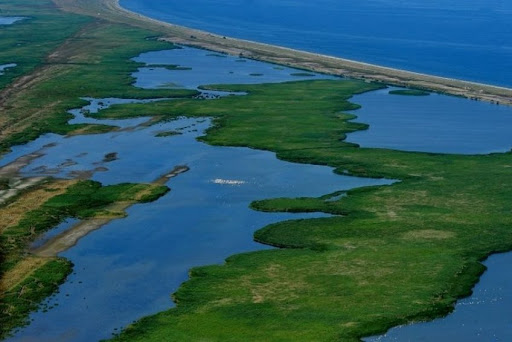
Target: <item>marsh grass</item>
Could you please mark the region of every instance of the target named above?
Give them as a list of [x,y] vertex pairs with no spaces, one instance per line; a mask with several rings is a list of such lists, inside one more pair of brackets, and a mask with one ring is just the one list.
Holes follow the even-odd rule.
[[360,337],[381,333],[395,325],[442,316],[450,312],[457,298],[468,295],[484,269],[480,261],[492,253],[512,249],[512,213],[509,207],[512,185],[509,181],[512,159],[511,153],[474,156],[432,154],[363,148],[344,142],[345,134],[368,127],[343,111],[358,109],[349,100],[352,95],[382,87],[358,81],[319,80],[315,81],[256,85],[210,86],[205,88],[229,91],[247,91],[246,97],[228,97],[210,101],[184,100],[114,106],[99,114],[104,117],[119,118],[130,117],[141,113],[172,118],[182,115],[214,118],[214,125],[201,140],[211,144],[225,146],[243,146],[276,152],[278,158],[295,162],[333,166],[338,173],[370,177],[382,177],[398,180],[394,185],[362,188],[347,191],[345,195],[331,201],[335,193],[316,198],[279,198],[253,202],[251,208],[268,212],[322,212],[337,215],[329,218],[287,221],[264,227],[255,233],[255,240],[281,249],[230,256],[225,265],[194,268],[190,278],[174,295],[178,308],[139,320],[114,340],[125,341],[195,340],[230,341],[292,340],[301,341],[358,341]]

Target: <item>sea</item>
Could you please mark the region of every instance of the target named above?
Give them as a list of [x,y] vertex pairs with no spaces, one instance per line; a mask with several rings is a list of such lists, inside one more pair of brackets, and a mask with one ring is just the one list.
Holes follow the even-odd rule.
[[125,8],[156,19],[232,37],[279,45],[297,49],[418,72],[508,87],[512,87],[512,1],[504,0],[323,0],[310,1],[289,0],[121,0],[120,4]]

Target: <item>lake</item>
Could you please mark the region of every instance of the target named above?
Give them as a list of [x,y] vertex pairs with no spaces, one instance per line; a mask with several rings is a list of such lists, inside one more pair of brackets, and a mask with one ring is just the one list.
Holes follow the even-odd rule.
[[[263,213],[249,210],[249,203],[254,200],[276,197],[316,196],[367,185],[390,184],[391,180],[379,180],[335,175],[329,167],[290,163],[278,160],[274,153],[243,148],[210,146],[196,141],[211,124],[210,118],[181,118],[149,127],[142,125],[148,118],[98,121],[122,127],[120,131],[99,135],[66,137],[48,134],[26,145],[14,147],[12,152],[1,160],[2,165],[31,152],[42,150],[44,154],[22,170],[24,176],[52,175],[71,178],[81,171],[90,171],[93,179],[108,184],[124,182],[151,182],[179,165],[187,165],[191,170],[168,181],[172,191],[154,203],[135,205],[128,209],[128,218],[114,221],[81,239],[76,246],[60,254],[75,263],[74,272],[46,304],[53,309],[31,313],[31,325],[20,330],[8,341],[93,341],[108,337],[134,320],[173,307],[170,296],[188,276],[188,271],[191,267],[223,262],[226,257],[237,253],[270,248],[253,242],[253,232],[268,224],[284,220],[310,218],[321,219],[327,215],[318,213],[302,214]],[[221,83],[236,80],[240,83],[275,82],[282,80],[297,80],[293,70],[253,61],[240,62],[238,58],[213,56],[208,51],[187,48],[142,54],[135,60],[147,63],[134,74],[136,85],[155,88],[166,87],[181,87],[193,89],[203,83]],[[438,95],[415,98],[388,94],[389,88],[356,96],[351,100],[366,106],[355,112],[361,122],[371,121],[377,109],[372,104],[373,97],[384,97],[382,109],[389,109],[412,102],[411,108],[442,108],[443,101],[461,100],[459,104],[473,110],[484,104],[473,101]],[[113,99],[88,99],[91,103],[83,108],[91,112],[92,117],[84,117],[82,108],[73,110],[75,123],[86,122],[95,123],[94,113],[113,104],[140,101]],[[441,148],[465,148],[472,129],[464,115],[456,115],[451,123],[466,128],[469,134]],[[509,114],[499,106],[490,106],[488,118],[495,127]],[[36,241],[36,246],[73,226],[75,220],[68,220]],[[425,115],[410,115],[410,123],[392,117],[388,120],[399,128],[409,123],[412,128],[425,120]],[[502,143],[494,141],[486,147],[502,149],[510,148],[506,138]],[[155,137],[160,132],[173,130],[183,134],[162,138]],[[169,70],[161,64],[178,65],[192,70]],[[105,162],[104,158],[107,153],[117,153],[118,160]],[[367,116],[363,116],[365,107],[369,107]],[[405,142],[404,149],[414,141]],[[371,129],[360,134],[372,134]],[[254,73],[263,74],[255,78]],[[219,92],[215,96],[227,95]]]
[[[209,118],[182,118],[148,127],[142,124],[149,118],[122,120],[108,122],[123,127],[120,131],[104,134],[67,137],[48,134],[26,145],[14,147],[12,152],[0,161],[2,165],[30,152],[43,151],[43,155],[22,170],[24,176],[49,175],[70,178],[82,171],[90,171],[93,179],[108,184],[127,182],[151,182],[180,165],[187,165],[191,170],[169,180],[171,192],[154,203],[135,205],[128,209],[128,218],[114,221],[81,239],[76,246],[60,254],[73,262],[74,270],[56,294],[46,301],[47,312],[44,308],[30,315],[31,325],[18,330],[8,341],[93,341],[107,338],[136,319],[174,307],[170,296],[188,276],[191,267],[219,263],[232,254],[271,248],[252,241],[254,231],[269,224],[289,219],[322,218],[329,215],[318,213],[299,214],[258,212],[249,209],[250,201],[276,197],[318,196],[362,186],[390,184],[390,180],[361,178],[336,175],[330,167],[291,163],[278,160],[274,153],[244,148],[209,146],[196,140],[212,124]],[[253,61],[242,63],[231,57],[216,57],[203,50],[184,49],[145,54],[138,58],[150,64],[163,63],[193,66],[192,70],[169,71],[164,78],[152,79],[154,66],[142,67],[136,74],[136,83],[160,87],[173,83],[192,88],[196,87],[194,68],[200,68],[190,61],[191,56],[200,56],[211,70],[225,70],[219,78],[204,78],[220,84],[224,76],[251,83],[261,79],[270,81],[301,79],[271,65]],[[114,99],[89,99],[92,103],[84,108],[93,113],[115,103],[138,101]],[[68,220],[36,241],[36,247],[72,227],[76,221]],[[94,118],[81,116],[82,110],[76,108],[74,122],[95,122]],[[155,136],[161,131],[178,131],[183,134],[163,138]],[[105,162],[104,158],[107,153],[117,153],[118,160]],[[265,72],[261,77],[249,76],[256,71]],[[227,63],[229,68],[217,67]]]
[[359,104],[363,107],[350,113],[358,116],[354,121],[369,124],[369,129],[348,134],[347,141],[356,143],[363,147],[389,148],[398,150],[440,153],[473,154],[486,154],[494,152],[506,152],[512,150],[512,107],[497,105],[485,102],[479,102],[457,97],[437,94],[433,93],[428,96],[409,96],[388,94],[391,90],[399,88],[389,88],[353,96],[351,101]]

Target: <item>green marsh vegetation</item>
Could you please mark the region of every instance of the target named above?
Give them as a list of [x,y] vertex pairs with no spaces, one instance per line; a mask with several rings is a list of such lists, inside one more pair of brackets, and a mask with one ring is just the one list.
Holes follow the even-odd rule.
[[[210,87],[217,90],[247,91],[250,95],[228,97],[209,101],[194,99],[116,106],[102,112],[99,116],[119,118],[152,115],[170,119],[180,116],[214,117],[214,125],[202,139],[213,145],[244,146],[276,152],[279,158],[290,161],[333,166],[337,172],[367,177],[383,177],[399,180],[395,185],[357,189],[334,201],[328,196],[317,198],[282,198],[253,202],[252,207],[262,211],[324,212],[343,216],[319,219],[281,222],[261,229],[254,235],[258,241],[283,248],[233,256],[223,265],[201,267],[191,270],[191,277],[174,296],[177,308],[141,320],[122,333],[116,340],[137,341],[187,340],[242,341],[358,341],[360,337],[381,332],[392,326],[420,319],[428,319],[448,313],[456,299],[468,294],[484,268],[479,262],[491,253],[512,250],[511,212],[510,208],[512,157],[510,153],[481,156],[444,155],[361,148],[343,141],[347,133],[368,128],[343,111],[356,109],[357,105],[347,102],[353,94],[381,88],[374,84],[356,81],[312,81],[278,84]],[[37,22],[38,12],[56,16],[31,29],[51,31],[63,27],[38,58],[19,50],[30,61],[10,60],[7,50],[0,50],[1,61],[21,64],[16,73],[43,68],[33,83],[2,101],[2,111],[9,110],[9,120],[0,121],[5,133],[0,144],[3,149],[31,140],[46,132],[66,133],[92,131],[96,129],[66,125],[66,110],[82,105],[81,96],[137,98],[191,96],[190,91],[143,90],[132,87],[130,74],[139,65],[128,60],[143,51],[168,48],[166,43],[144,39],[156,33],[56,11],[49,1],[18,0],[10,13],[32,18],[8,28],[19,36]],[[75,189],[46,203],[37,215],[30,211],[1,241],[8,244],[4,273],[23,254],[29,227],[41,231],[65,217],[91,217],[110,201],[129,198],[133,194],[127,184],[101,189],[93,183],[79,183]],[[38,276],[46,290],[27,302],[33,304],[52,291],[69,271],[69,265],[58,259]],[[35,286],[32,278],[25,278],[22,288],[16,288],[7,308],[23,314],[12,314],[12,321],[1,324],[7,327],[19,324],[33,306],[20,304],[15,297]],[[46,39],[34,34],[35,44]],[[59,52],[47,60],[50,51]]]
[[133,87],[131,73],[141,65],[129,59],[145,51],[173,48],[171,44],[148,38],[155,36],[155,32],[143,30],[77,15],[61,12],[49,1],[20,0],[15,3],[1,0],[0,7],[10,15],[28,16],[30,19],[2,28],[2,36],[0,54],[0,62],[5,63],[15,62],[19,65],[0,79],[0,87],[4,87],[17,76],[24,75],[26,79],[18,79],[0,94],[0,105],[2,112],[9,114],[0,117],[0,127],[3,133],[0,139],[0,149],[4,151],[13,145],[20,144],[33,140],[42,134],[50,132],[61,134],[76,133],[102,133],[114,128],[100,125],[68,125],[67,121],[72,117],[67,111],[87,104],[81,97],[153,98],[174,97],[186,97],[196,95],[195,91],[176,89],[145,90]]
[[[3,279],[0,294],[0,338],[7,336],[12,329],[28,323],[27,318],[29,313],[39,307],[41,301],[53,293],[71,271],[73,264],[62,258],[46,258],[34,256],[27,256],[26,250],[28,245],[38,236],[61,223],[68,218],[89,219],[99,215],[117,217],[118,213],[109,211],[109,206],[121,202],[148,202],[156,200],[170,190],[165,186],[160,186],[148,184],[131,184],[127,183],[109,186],[102,186],[99,182],[87,181],[81,181],[68,187],[64,192],[52,197],[38,207],[24,213],[16,224],[6,227],[0,231],[0,280],[4,276],[10,279]],[[43,191],[51,192],[60,190],[52,186],[54,181],[49,180],[47,186]],[[8,213],[0,208],[0,215]],[[17,281],[12,280],[19,277]]]
[[256,232],[255,240],[283,249],[237,255],[228,259],[226,265],[192,269],[191,278],[174,295],[178,308],[138,321],[116,338],[120,341],[198,340],[230,341],[249,340],[358,341],[360,337],[380,333],[392,326],[416,320],[431,319],[449,312],[457,298],[467,295],[484,269],[479,262],[491,253],[512,249],[512,214],[510,210],[512,157],[511,153],[473,156],[431,154],[364,148],[342,141],[347,133],[368,127],[353,121],[355,116],[342,113],[359,107],[347,100],[356,93],[378,89],[378,85],[357,81],[330,81],[322,80],[279,84],[215,86],[209,88],[227,91],[247,91],[248,96],[223,98],[212,101],[184,100],[146,104],[118,105],[100,113],[102,117],[118,118],[135,116],[140,113],[171,118],[181,115],[214,117],[214,125],[202,139],[213,145],[242,146],[273,151],[282,159],[297,162],[333,166],[337,172],[366,177],[382,177],[398,180],[394,185],[350,190],[345,197],[331,202],[329,195],[319,198],[282,198],[253,202],[252,208],[270,212],[324,212],[342,216],[309,220],[288,221],[271,225]]

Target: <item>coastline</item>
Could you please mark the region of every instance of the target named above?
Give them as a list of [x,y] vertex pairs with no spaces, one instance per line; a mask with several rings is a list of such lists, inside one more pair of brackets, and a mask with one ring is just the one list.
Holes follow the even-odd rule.
[[[429,176],[428,177],[428,179],[433,182],[439,182],[444,181],[444,175],[442,175],[440,179],[438,176],[438,174],[436,174],[440,170],[437,170],[443,168],[444,164],[440,164],[441,168],[432,168],[434,169],[436,173],[432,173],[426,175],[425,177]],[[502,167],[508,167],[509,160],[507,156],[503,156],[503,163],[508,163],[504,166],[500,163],[496,163],[495,167],[491,168],[490,169],[494,171],[501,170]],[[352,168],[352,171],[356,170],[360,167],[361,163],[360,162],[358,166],[354,160],[351,164],[350,160],[346,159],[348,160],[344,160],[343,162],[344,166],[347,162]],[[397,172],[396,169],[392,169],[396,166],[397,170],[400,166],[400,162],[398,165],[392,165],[392,167],[389,165],[380,166],[380,170],[378,167],[377,169],[381,171],[380,172],[382,172],[382,168],[385,168],[383,169],[389,168]],[[428,165],[425,167],[430,167],[431,163],[430,157],[428,159],[425,155],[426,160],[420,160],[424,162],[419,164],[423,165]],[[396,156],[390,152],[388,151],[389,152],[384,151],[384,152],[386,155],[386,157],[390,157],[396,158],[401,157],[405,158],[400,153],[400,156]],[[408,171],[406,173],[415,177],[419,177],[416,175],[419,173],[412,171]],[[472,163],[471,165],[467,165],[464,169],[464,170],[469,169],[478,169],[473,167],[474,166]],[[377,160],[379,159],[374,156],[374,158],[363,158],[364,162],[366,162],[366,160]],[[422,203],[422,200],[417,198],[414,198],[413,201],[417,202]],[[182,298],[182,305],[185,304],[186,304],[186,302],[183,297],[182,295],[180,298],[181,300]],[[196,278],[198,278],[202,275],[200,274],[202,273],[198,272],[195,274]],[[400,194],[399,192],[397,198],[409,198],[406,196],[400,196]],[[286,156],[290,157],[289,158],[294,156],[293,152]],[[412,190],[416,190],[412,193],[416,194],[418,193],[417,189],[413,188]],[[465,280],[466,283],[470,283],[470,282],[475,279],[471,279],[469,280]],[[450,159],[452,158],[456,161],[458,160],[457,157],[453,156],[455,157],[449,157]],[[361,202],[355,204],[354,206],[357,207],[357,205],[361,205],[362,200]],[[396,216],[391,217],[390,215],[392,221],[396,219]],[[461,235],[463,230],[464,232],[467,230],[465,226],[462,231],[461,229]],[[393,213],[393,215],[396,215],[394,211],[390,211],[390,214]],[[405,236],[405,235],[401,237],[404,238],[410,237],[411,236]],[[425,236],[422,237],[420,233],[419,239],[420,238],[425,238]],[[479,254],[476,252],[472,251],[472,252],[471,256],[474,253]],[[382,153],[383,152],[379,151],[379,156],[382,154]],[[474,157],[467,157],[467,159],[471,159]],[[377,207],[379,206],[376,205],[374,206],[372,206],[372,208]],[[350,325],[346,327],[350,329],[351,327],[351,325]],[[495,158],[501,157],[502,156],[495,156]],[[460,178],[458,174],[456,179]],[[348,151],[348,153],[352,153],[352,151]],[[466,160],[466,157],[462,158],[462,159]],[[454,227],[450,227],[446,229],[450,229]],[[474,210],[475,213],[477,213],[477,210]],[[361,152],[364,153],[368,153],[367,151],[365,152]],[[436,183],[436,188],[438,188],[437,184]],[[457,203],[455,204],[460,205],[460,203]],[[260,302],[256,303],[257,304],[261,304]],[[475,159],[478,159],[478,157],[475,157]],[[356,168],[354,170],[354,164]],[[283,234],[284,237],[287,234]],[[396,239],[393,239],[393,241],[396,241]],[[258,290],[257,286],[256,288],[255,286],[256,290]],[[334,159],[333,159],[331,160],[338,161]],[[476,202],[477,205],[480,203]],[[260,299],[258,298],[257,298],[259,302]],[[434,160],[434,156],[431,156],[433,158]],[[316,159],[312,158],[314,159],[312,160],[318,160]],[[394,189],[396,190],[394,191],[400,191],[398,190]],[[385,232],[388,234],[389,234],[387,231]],[[492,250],[496,251],[496,249],[494,249]],[[300,156],[300,152],[298,155]],[[411,159],[411,163],[413,162]],[[500,189],[501,192],[501,188],[497,188]],[[403,163],[406,164],[407,166],[407,163]],[[435,175],[433,176],[432,174],[433,174]],[[490,191],[488,192],[493,192],[491,191]],[[385,192],[381,193],[384,194],[384,193]],[[407,194],[408,193],[404,194],[407,195]],[[400,208],[400,206],[397,207]],[[394,231],[392,230],[391,230],[392,232]],[[507,248],[509,248],[508,245]],[[295,283],[300,283],[298,282],[297,282]],[[467,166],[472,166],[470,167]],[[374,172],[376,172],[379,173],[376,171]],[[406,171],[405,171],[402,172],[406,172]],[[403,187],[402,190],[403,192]],[[444,200],[443,203],[445,202]],[[428,233],[427,236],[428,238]]]
[[121,7],[118,0],[53,0],[60,8],[66,11],[93,16],[99,18],[153,30],[169,36],[160,39],[170,42],[218,52],[287,66],[327,74],[383,83],[397,86],[420,89],[499,104],[512,105],[512,89],[508,88],[460,80],[397,69],[330,56],[245,40],[227,37],[203,31],[163,22],[128,10]]

